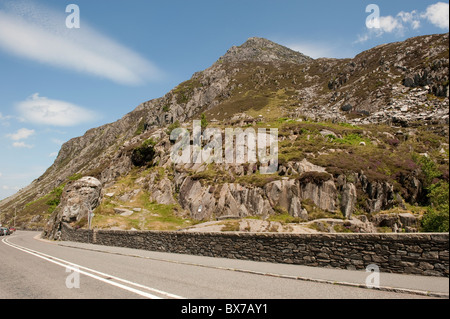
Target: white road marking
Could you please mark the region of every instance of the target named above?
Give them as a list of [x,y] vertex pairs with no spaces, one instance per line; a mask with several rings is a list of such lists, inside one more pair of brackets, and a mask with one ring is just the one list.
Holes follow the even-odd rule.
[[[162,299],[162,298],[146,292],[124,285],[125,284],[130,285],[162,295],[169,298],[180,299],[185,299],[183,297],[166,292],[146,286],[136,283],[114,276],[104,273],[79,265],[72,263],[68,261],[33,250],[16,244],[10,243],[5,237],[1,242],[11,247],[48,261],[70,270],[75,271],[95,279],[131,292],[150,299]],[[113,280],[118,281],[124,283],[124,284],[112,281]]]

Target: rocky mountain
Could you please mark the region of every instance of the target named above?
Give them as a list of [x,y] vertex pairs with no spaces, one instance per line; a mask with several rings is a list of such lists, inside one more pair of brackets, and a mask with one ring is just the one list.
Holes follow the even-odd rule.
[[227,53],[219,59],[218,63],[222,63],[251,62],[285,63],[292,63],[301,64],[313,61],[313,59],[300,53],[275,43],[267,39],[254,37],[249,39],[242,45],[238,47],[235,46],[229,49]]
[[[55,162],[42,176],[13,196],[0,202],[0,209],[11,220],[14,208],[18,208],[17,225],[25,227],[47,227],[52,230],[61,220],[81,227],[86,225],[87,210],[81,207],[86,201],[82,199],[70,200],[70,211],[81,211],[74,217],[67,213],[67,198],[77,198],[80,189],[89,190],[89,186],[73,186],[88,177],[96,179],[95,198],[88,201],[96,216],[94,226],[145,229],[179,229],[203,221],[254,216],[266,220],[282,218],[284,222],[312,222],[325,218],[351,222],[360,226],[338,226],[353,231],[367,231],[376,227],[395,227],[410,231],[419,229],[418,222],[433,204],[431,187],[448,183],[449,50],[448,33],[414,38],[401,42],[382,45],[362,53],[351,59],[313,59],[265,39],[252,38],[239,47],[233,47],[208,69],[197,73],[160,98],[145,102],[116,122],[89,130],[84,136],[72,139],[63,145]],[[279,128],[279,163],[277,173],[268,175],[259,174],[257,164],[233,165],[205,164],[173,164],[169,155],[174,142],[169,139],[170,131],[178,126],[192,130],[192,120],[200,118],[203,113],[209,126],[223,130],[227,127],[258,128]],[[392,209],[397,211],[397,222],[387,222],[379,217],[381,212],[393,220]],[[416,222],[409,221],[402,223],[398,214],[411,214]],[[332,229],[316,223],[311,228]]]

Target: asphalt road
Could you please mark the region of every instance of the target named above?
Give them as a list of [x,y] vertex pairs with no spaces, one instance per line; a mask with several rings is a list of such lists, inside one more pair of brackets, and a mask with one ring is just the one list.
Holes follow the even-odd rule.
[[[415,294],[399,293],[303,280],[293,279],[286,276],[269,276],[258,273],[257,269],[282,269],[282,265],[245,261],[238,261],[172,254],[152,255],[145,251],[107,247],[103,249],[96,246],[82,245],[78,247],[50,242],[37,239],[39,233],[18,231],[14,235],[0,238],[0,299],[160,299],[332,299],[393,299],[430,298]],[[290,272],[302,271],[300,266],[287,265]],[[448,280],[443,282],[448,286]],[[233,271],[234,267],[240,271]]]

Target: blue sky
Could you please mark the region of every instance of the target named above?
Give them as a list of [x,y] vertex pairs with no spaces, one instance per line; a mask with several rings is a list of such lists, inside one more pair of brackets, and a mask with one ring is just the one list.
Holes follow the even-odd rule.
[[[112,0],[0,0],[0,199],[10,196],[36,179],[53,163],[62,144],[70,139],[84,134],[88,129],[115,121],[145,101],[162,96],[178,84],[190,78],[192,74],[210,66],[232,46],[243,44],[250,36],[264,37],[316,58],[321,57],[348,58],[382,43],[400,41],[413,36],[448,32],[448,1],[411,0],[407,1],[371,1],[229,0],[225,1],[209,0],[174,1]],[[80,28],[67,29],[66,18],[73,12],[65,13],[68,4],[76,4],[80,11]],[[380,13],[376,29],[365,21],[375,11],[365,12],[368,4],[376,4]]]

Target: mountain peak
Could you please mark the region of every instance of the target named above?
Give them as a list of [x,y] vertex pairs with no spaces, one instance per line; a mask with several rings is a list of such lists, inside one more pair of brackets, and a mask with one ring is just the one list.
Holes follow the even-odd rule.
[[255,62],[287,62],[300,64],[314,60],[312,58],[301,53],[283,46],[264,38],[253,37],[248,39],[245,43],[240,46],[234,46],[228,50],[226,54],[219,59],[219,61],[226,62],[240,62],[244,61]]

